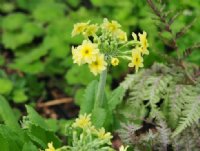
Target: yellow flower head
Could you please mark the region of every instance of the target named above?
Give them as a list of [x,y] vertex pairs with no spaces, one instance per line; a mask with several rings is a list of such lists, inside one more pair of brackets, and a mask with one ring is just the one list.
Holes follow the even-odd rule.
[[109,142],[111,138],[112,140],[112,136],[110,132],[108,132],[106,133],[104,128],[102,128],[98,130],[97,133],[98,138],[102,140],[109,140]]
[[117,21],[111,21],[110,23],[106,17],[103,21],[102,28],[107,30],[108,31],[112,32],[113,33],[117,31],[121,26]]
[[74,27],[72,33],[72,37],[81,33],[84,32],[84,31],[88,25],[90,23],[88,22],[86,23],[80,23],[74,24]]
[[141,55],[141,52],[137,49],[133,49],[132,53],[132,57],[131,64],[130,62],[128,66],[131,67],[135,67],[136,73],[137,73],[139,68],[142,67],[143,67],[143,59]]
[[113,66],[117,66],[119,63],[119,59],[114,57],[111,59],[111,63]]
[[89,36],[94,36],[98,30],[98,26],[95,24],[90,24],[92,25],[88,25],[84,33],[84,35],[88,37]]
[[100,73],[104,70],[106,69],[106,65],[107,65],[106,61],[104,59],[104,55],[103,54],[100,54],[96,55],[96,57],[95,61],[94,61],[90,64],[89,65],[90,71],[95,75],[99,74]]
[[119,149],[119,151],[127,151],[128,147],[128,146],[125,147],[125,149],[123,145],[121,145]]
[[83,63],[81,59],[81,55],[79,50],[80,48],[80,46],[77,48],[72,47],[72,57],[73,55],[72,59],[73,57],[73,62],[79,64],[77,65],[81,65]]
[[47,151],[55,151],[57,150],[53,147],[53,143],[51,142],[52,143],[48,143],[48,148],[44,150]]
[[96,56],[99,52],[98,45],[91,42],[87,40],[84,40],[81,46],[79,47],[80,55],[81,62],[86,63],[90,63],[94,61],[95,61],[96,57]]
[[142,54],[144,54],[148,55],[149,53],[149,51],[147,49],[149,45],[146,37],[147,37],[147,33],[143,31],[143,34],[140,34],[139,32],[139,37],[141,45],[141,49],[140,49]]
[[123,31],[119,29],[120,30],[117,30],[116,34],[118,38],[121,42],[126,42],[127,40],[127,36],[126,32]]
[[92,124],[91,123],[91,117],[90,119],[91,115],[89,114],[90,115],[85,114],[84,115],[80,115],[79,118],[76,119],[72,126],[74,127],[78,127],[83,129],[90,128]]

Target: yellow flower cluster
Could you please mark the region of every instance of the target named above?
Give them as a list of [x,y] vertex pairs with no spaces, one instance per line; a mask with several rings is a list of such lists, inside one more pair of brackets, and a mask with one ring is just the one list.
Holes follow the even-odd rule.
[[104,58],[104,55],[99,52],[98,45],[93,43],[92,42],[88,40],[84,40],[82,44],[76,48],[72,47],[72,52],[74,63],[78,63],[76,64],[81,65],[87,63],[89,64],[90,71],[95,75],[99,74],[100,73],[104,70],[106,69],[107,64]]
[[91,114],[87,115],[88,114],[83,114],[85,115],[80,115],[79,118],[76,119],[72,126],[72,127],[76,128],[80,128],[84,130],[82,131],[87,131],[87,130],[91,131],[93,135],[94,135],[99,139],[107,142],[110,143],[110,139],[112,139],[112,136],[110,132],[106,132],[104,128],[97,129],[92,125],[91,120]]
[[128,66],[131,67],[135,67],[136,73],[138,72],[138,69],[144,66],[143,63],[143,55],[148,55],[149,53],[148,49],[147,49],[149,45],[146,36],[147,38],[147,34],[146,32],[142,32],[144,33],[142,34],[139,33],[139,40],[138,42],[137,35],[134,33],[132,33],[132,34],[134,41],[138,43],[139,44],[135,47],[137,48],[132,49],[132,56],[131,61]]
[[94,36],[96,33],[98,29],[98,25],[96,24],[88,24],[90,23],[89,21],[86,23],[79,23],[75,24],[72,32],[72,37],[77,35],[82,34],[87,37],[90,36]]
[[102,128],[98,130],[97,129],[96,133],[99,139],[102,140],[108,140],[112,139],[112,136],[110,132],[105,132],[105,130],[106,129]]
[[[112,20],[112,22],[105,18],[102,24],[98,25],[99,24],[90,24],[90,21],[83,23],[79,23],[75,24],[72,32],[72,36],[75,36],[81,34],[84,36],[85,40],[83,40],[82,44],[76,47],[72,47],[73,62],[79,65],[87,64],[91,72],[95,75],[99,74],[110,66],[110,65],[115,66],[119,65],[119,60],[120,58],[132,61],[127,65],[130,67],[134,67],[137,73],[139,68],[143,67],[143,55],[149,55],[148,46],[147,35],[144,31],[141,35],[139,32],[138,36],[134,33],[132,33],[133,39],[134,40],[128,41],[126,32],[121,29],[121,25],[116,21]],[[131,50],[126,51],[125,49],[129,49],[130,43],[135,47]]]
[[72,126],[76,128],[77,127],[84,129],[89,128],[92,126],[91,119],[91,114],[87,115],[88,114],[83,114],[85,115],[80,115],[79,118],[76,119]]

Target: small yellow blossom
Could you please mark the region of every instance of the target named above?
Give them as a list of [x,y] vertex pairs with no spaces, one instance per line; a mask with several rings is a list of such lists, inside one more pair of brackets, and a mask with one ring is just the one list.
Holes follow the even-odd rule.
[[89,23],[89,22],[85,23],[80,23],[74,24],[74,27],[72,33],[72,37],[81,33],[85,30]]
[[77,48],[72,47],[72,54],[73,62],[79,64],[77,65],[81,65],[83,62],[82,63],[80,52],[79,53],[80,46]]
[[107,30],[113,33],[117,31],[121,26],[117,21],[113,21],[113,19],[110,23],[106,17],[103,21],[102,28]]
[[123,31],[119,29],[116,33],[117,36],[121,42],[126,42],[127,40],[127,36],[126,32]]
[[80,57],[81,61],[80,62],[86,63],[90,63],[96,60],[96,56],[99,52],[98,45],[91,42],[87,40],[84,40],[81,46],[78,48],[80,48],[79,52],[80,50]]
[[141,45],[141,49],[140,50],[143,56],[143,54],[144,54],[148,55],[149,53],[149,51],[147,49],[149,45],[146,37],[147,37],[147,33],[143,31],[143,34],[140,34],[139,32],[139,37]]
[[80,115],[79,118],[76,119],[72,126],[74,127],[78,127],[83,129],[90,128],[92,124],[91,121],[91,117],[90,119],[91,115],[89,114],[90,115],[85,114],[84,115]]
[[48,143],[48,148],[44,150],[47,151],[56,151],[56,149],[54,147],[52,142],[50,143]]
[[128,146],[125,147],[125,149],[123,145],[121,145],[119,149],[119,151],[127,151],[128,147]]
[[98,138],[102,140],[110,140],[112,137],[111,133],[109,132],[106,133],[104,128],[102,128],[98,130],[97,133]]
[[89,36],[94,36],[98,30],[98,26],[95,24],[90,24],[92,25],[88,25],[84,33],[84,35],[88,37]]
[[117,66],[119,63],[119,59],[114,57],[111,59],[111,63],[113,66]]
[[143,59],[141,55],[141,52],[137,49],[133,49],[132,53],[132,57],[131,64],[130,62],[128,66],[131,67],[135,67],[136,73],[137,73],[139,68],[142,67],[143,67]]
[[105,60],[104,59],[104,55],[103,54],[99,54],[97,55],[96,56],[95,62],[94,60],[91,64],[89,64],[90,71],[95,75],[95,76],[100,73],[104,70],[106,69],[107,64]]

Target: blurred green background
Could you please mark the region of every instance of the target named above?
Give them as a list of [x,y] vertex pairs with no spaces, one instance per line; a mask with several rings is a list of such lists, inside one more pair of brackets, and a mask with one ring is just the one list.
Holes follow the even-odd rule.
[[[131,32],[142,32],[143,30],[147,32],[150,45],[150,55],[145,58],[145,67],[149,67],[155,62],[166,62],[159,54],[164,53],[173,56],[173,50],[163,44],[159,37],[159,29],[157,28],[155,20],[152,19],[153,15],[145,0],[55,0],[0,0],[0,36],[0,94],[4,95],[14,106],[26,103],[35,104],[38,100],[46,101],[64,97],[72,97],[78,105],[80,103],[85,86],[93,79],[98,78],[92,75],[86,66],[80,67],[72,63],[71,52],[71,46],[80,44],[82,37],[71,38],[71,32],[75,23],[88,21],[100,23],[105,17],[111,20],[116,20],[122,25],[123,29],[128,32],[129,38],[131,38]],[[199,41],[200,25],[200,2],[197,0],[184,0],[174,1],[166,0],[166,9],[175,12],[180,11],[181,15],[172,26],[174,31],[178,31],[187,24],[191,22],[194,18],[197,18],[195,23],[186,35],[178,40],[179,48],[181,53],[187,47]],[[107,87],[108,91],[119,84],[126,74],[133,71],[127,69],[127,63],[123,63],[111,71],[108,78],[108,82],[113,87]],[[198,51],[194,51],[192,55],[187,59],[190,61],[200,65],[200,56]]]

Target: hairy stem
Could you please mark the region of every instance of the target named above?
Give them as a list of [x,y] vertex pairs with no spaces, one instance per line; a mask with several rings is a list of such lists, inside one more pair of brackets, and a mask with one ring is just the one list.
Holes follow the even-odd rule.
[[102,72],[100,75],[100,78],[97,91],[96,96],[94,107],[95,108],[102,107],[103,105],[104,91],[106,83],[107,71],[107,69],[106,69],[103,71]]

